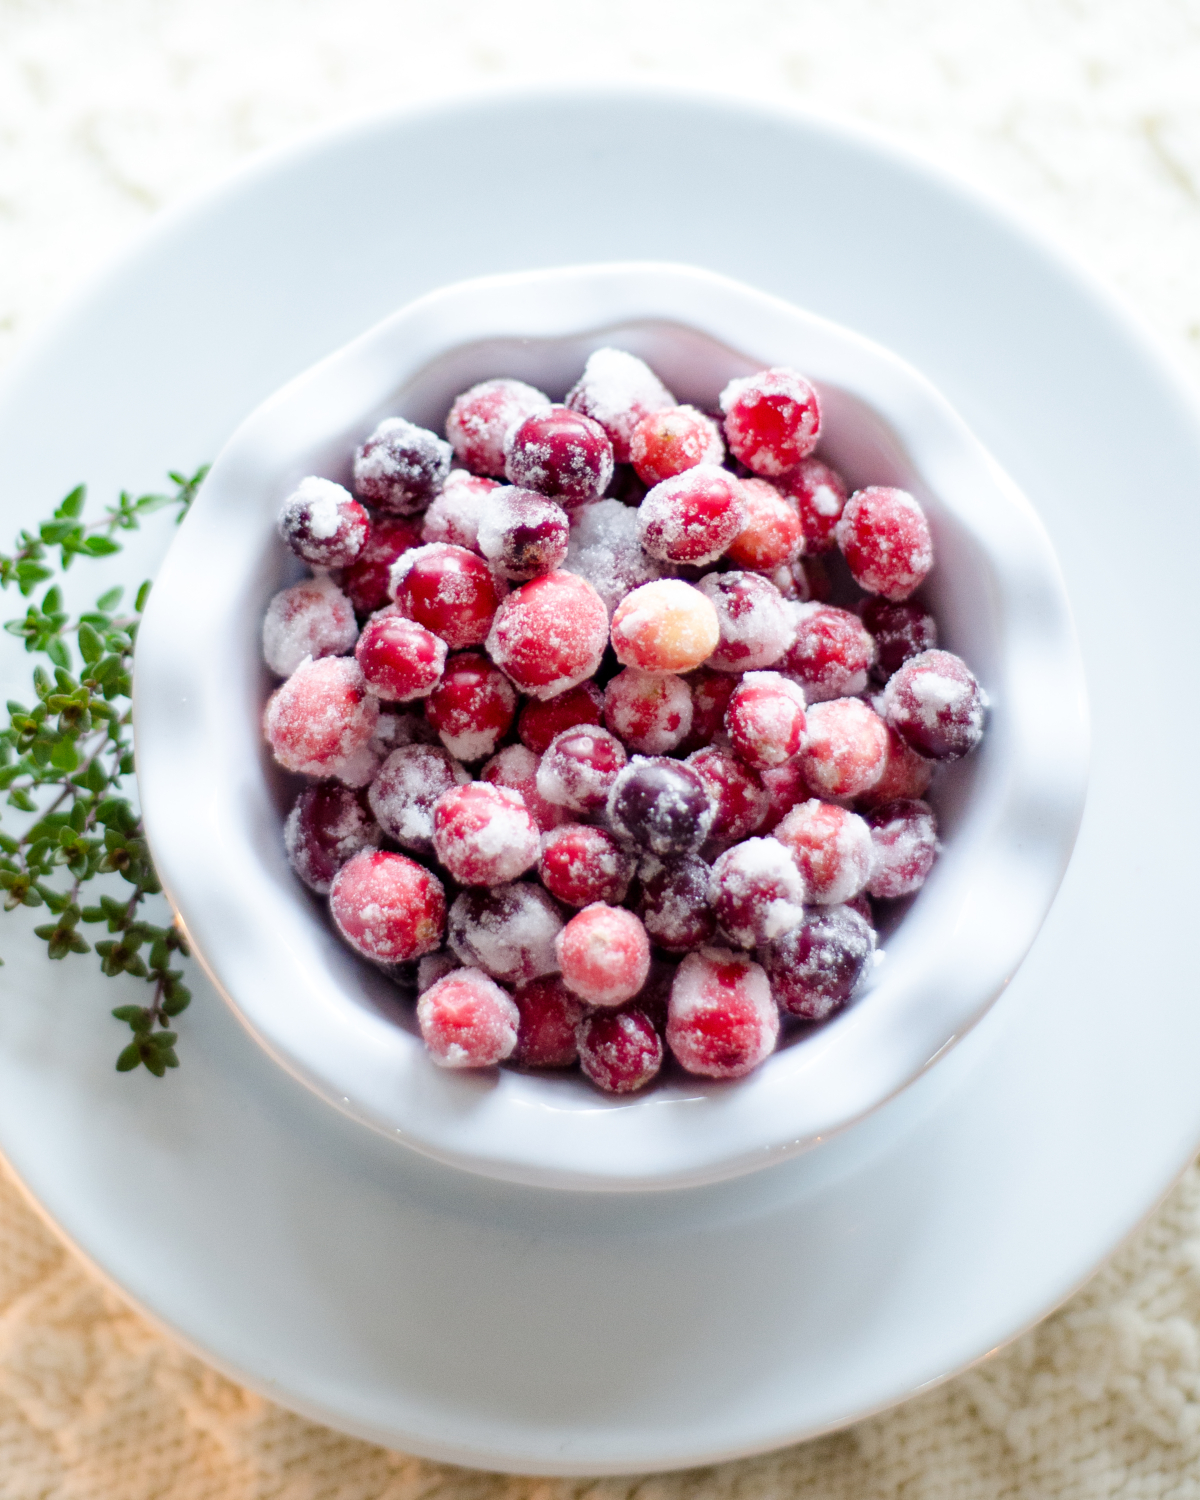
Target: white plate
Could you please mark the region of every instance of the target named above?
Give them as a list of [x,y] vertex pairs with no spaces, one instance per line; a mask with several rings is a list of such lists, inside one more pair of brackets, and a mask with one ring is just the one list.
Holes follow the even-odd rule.
[[[244,413],[296,371],[418,293],[470,274],[639,253],[709,265],[852,326],[909,359],[945,393],[1041,511],[1065,569],[1084,648],[1096,732],[1090,798],[1074,861],[1041,936],[1000,1002],[965,1041],[890,1106],[809,1155],[733,1183],[669,1195],[592,1197],[494,1184],[411,1156],[339,1116],[273,1065],[205,986],[187,1017],[178,1076],[114,1076],[116,986],[96,985],[85,963],[52,968],[9,940],[0,1018],[0,1146],[53,1221],[135,1302],[225,1371],[301,1411],[396,1447],[479,1466],[557,1474],[689,1465],[784,1444],[895,1401],[975,1359],[1058,1303],[1158,1200],[1200,1141],[1200,1018],[1181,941],[1192,915],[1197,799],[1157,789],[1196,744],[1197,709],[1181,678],[1200,543],[1200,416],[1183,384],[1104,293],[985,201],[871,140],[806,118],[716,100],[576,92],[480,101],[386,119],[315,141],[260,165],[159,227],[73,309],[15,376],[0,406],[0,487],[13,527],[85,475],[101,495],[212,455]],[[648,142],[655,159],[701,160],[725,194],[661,195],[661,172],[643,170]],[[514,162],[535,158],[548,197],[513,191]]]

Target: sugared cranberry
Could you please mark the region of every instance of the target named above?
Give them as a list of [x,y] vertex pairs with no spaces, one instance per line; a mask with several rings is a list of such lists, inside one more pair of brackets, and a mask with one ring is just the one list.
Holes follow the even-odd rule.
[[532,414],[511,431],[506,440],[505,474],[510,484],[553,497],[568,509],[601,498],[613,475],[613,451],[611,441],[597,422],[564,406],[552,406],[545,411]]
[[738,679],[730,674],[715,672],[708,668],[701,668],[686,677],[693,700],[692,730],[679,749],[688,752],[708,746],[722,732],[726,710]]
[[448,543],[478,553],[478,530],[487,505],[489,494],[500,487],[497,481],[472,474],[465,470],[451,470],[441,491],[424,514],[421,539],[425,543]]
[[594,682],[588,681],[547,701],[529,700],[520,711],[517,732],[523,744],[538,755],[543,754],[557,734],[581,725],[600,725],[603,721],[603,694]]
[[873,851],[870,829],[862,817],[839,806],[813,798],[794,807],[774,830],[774,837],[790,854],[804,880],[807,901],[825,905],[847,902],[866,887],[872,869]]
[[378,517],[373,520],[365,547],[355,562],[339,574],[339,582],[359,616],[369,615],[385,607],[391,602],[390,577],[392,564],[404,553],[420,545],[422,538],[421,518]]
[[637,512],[641,545],[651,556],[675,563],[704,564],[718,559],[742,529],[746,518],[746,506],[739,480],[723,468],[705,462],[659,483],[649,491]]
[[506,787],[484,782],[473,782],[445,792],[433,808],[433,843],[437,859],[459,884],[490,887],[517,878],[537,862],[541,835],[520,794]]
[[547,801],[577,812],[592,812],[604,805],[617,776],[627,763],[628,757],[623,745],[610,731],[599,727],[581,726],[558,735],[544,753],[538,769],[538,791]]
[[352,650],[359,633],[350,601],[330,578],[322,576],[306,579],[279,592],[270,601],[263,622],[262,638],[264,659],[274,673],[289,677],[305,659],[341,655]]
[[797,508],[788,502],[774,485],[761,478],[742,481],[742,490],[747,509],[745,524],[727,549],[726,556],[736,567],[768,573],[798,559],[804,547],[804,536]]
[[425,701],[426,715],[447,750],[458,759],[469,762],[480,760],[492,754],[509,730],[515,717],[517,696],[504,674],[480,652],[463,652],[448,659],[441,681]]
[[714,818],[709,833],[710,839],[723,843],[740,841],[758,829],[766,815],[768,803],[767,794],[756,772],[742,761],[732,749],[711,744],[691,754],[685,762],[703,781],[715,808]]
[[879,780],[856,800],[860,807],[873,808],[895,800],[923,798],[930,785],[935,767],[933,762],[917,754],[900,736],[895,730],[888,726],[888,740],[884,768]]
[[840,475],[821,460],[809,457],[780,480],[780,486],[796,503],[805,541],[805,551],[810,554],[830,551],[836,546],[835,531],[848,497],[848,488]]
[[689,856],[667,861],[648,855],[638,866],[639,888],[637,910],[652,941],[661,948],[673,953],[689,952],[711,941],[715,932],[715,918],[707,902],[710,867],[698,857]]
[[512,581],[526,581],[558,568],[567,556],[570,527],[566,514],[552,499],[533,491],[506,486],[499,488],[490,496],[477,532],[478,550],[503,577]]
[[420,995],[417,1005],[417,1025],[435,1063],[444,1068],[461,1069],[493,1067],[511,1055],[517,1045],[519,1012],[511,996],[479,969],[460,968],[445,976]]
[[523,585],[507,597],[497,612],[487,643],[489,655],[522,692],[539,699],[550,699],[591,677],[599,665],[608,637],[608,617],[603,602],[589,582],[568,572],[552,572]]
[[807,799],[813,794],[799,766],[794,760],[781,766],[762,770],[758,773],[768,796],[768,812],[759,831],[765,833],[773,831],[792,808],[799,802]]
[[595,902],[571,918],[556,938],[556,949],[563,981],[571,991],[592,1006],[614,1007],[634,997],[644,986],[650,967],[650,944],[643,924],[631,911]]
[[675,406],[675,398],[645,362],[625,351],[605,347],[590,355],[582,375],[566,396],[566,404],[573,410],[584,414],[600,424],[610,440],[616,460],[621,463],[630,462],[632,436],[637,426],[648,414]]
[[378,700],[369,693],[360,668],[354,658],[328,657],[315,661],[306,661],[271,695],[264,713],[264,734],[278,763],[289,771],[318,778],[325,778],[370,740],[379,716]]
[[910,894],[920,888],[929,874],[939,849],[935,816],[928,804],[917,800],[904,800],[889,803],[866,815],[874,847],[874,861],[867,889],[872,896],[881,899],[893,899]]
[[708,659],[708,665],[715,670],[737,672],[758,670],[776,663],[788,649],[793,633],[792,607],[787,603],[772,584],[760,574],[740,570],[721,573],[709,573],[700,580],[697,588],[712,601],[716,610],[720,633],[719,643]]
[[606,830],[578,823],[563,825],[548,833],[543,840],[538,865],[539,878],[552,895],[570,906],[584,907],[600,901],[614,907],[624,901],[635,870],[635,861]]
[[406,963],[440,947],[446,916],[444,891],[440,881],[425,868],[405,856],[378,850],[363,850],[340,868],[332,883],[329,896],[331,914],[341,935],[353,949],[374,962],[389,965]]
[[450,909],[447,932],[448,944],[465,965],[477,966],[502,983],[522,983],[557,972],[558,964],[553,944],[564,923],[556,905],[541,886],[520,882],[487,889],[472,888],[461,892]]
[[858,617],[851,612],[828,605],[814,602],[792,606],[796,635],[779,667],[799,681],[809,704],[841,697],[854,697],[866,689],[869,671],[875,660],[875,641]]
[[564,1068],[573,1065],[578,1060],[577,1029],[585,1014],[584,1003],[569,991],[558,976],[548,976],[520,986],[512,995],[520,1016],[517,1042],[512,1060],[529,1067]]
[[870,790],[882,775],[887,749],[886,727],[878,715],[858,699],[846,698],[813,705],[807,712],[807,738],[799,758],[801,770],[813,790],[828,796],[852,798]]
[[418,995],[422,994],[447,975],[463,967],[459,960],[450,950],[444,948],[429,954],[424,955],[418,960],[416,986]]
[[759,950],[778,1006],[784,1013],[810,1021],[823,1021],[847,1003],[869,970],[875,947],[875,932],[862,915],[845,904],[808,910],[802,921]]
[[338,869],[357,853],[382,843],[382,831],[364,809],[359,797],[346,787],[331,782],[303,789],[293,804],[284,826],[284,845],[290,865],[302,881],[318,894],[326,894]]
[[820,433],[821,418],[817,394],[808,381],[789,368],[774,368],[731,381],[720,394],[720,405],[723,412],[726,441],[734,455],[756,474],[770,477],[784,475],[812,452]]
[[565,809],[546,801],[537,790],[537,774],[541,758],[523,745],[517,744],[504,747],[484,765],[478,776],[481,781],[494,785],[505,787],[520,793],[530,814],[540,830],[544,833],[561,825],[566,817]]
[[647,415],[635,426],[629,445],[630,458],[639,478],[649,487],[701,463],[720,465],[724,458],[724,445],[717,424],[694,408],[687,405],[667,408]]
[[873,486],[856,492],[848,501],[837,524],[836,539],[856,582],[864,589],[894,602],[905,600],[925,578],[933,565],[933,548],[928,523],[919,504],[908,492],[891,487]]
[[391,572],[391,589],[398,609],[446,642],[451,651],[484,644],[504,592],[484,560],[474,553],[449,544],[431,543],[408,551],[394,563]]
[[433,808],[441,796],[455,786],[465,784],[469,778],[464,768],[441,747],[419,744],[409,744],[392,751],[383,762],[368,791],[369,804],[384,832],[409,851],[428,855],[433,849]]
[[697,851],[710,833],[716,808],[699,773],[671,759],[636,756],[617,776],[608,797],[607,812],[612,830],[646,851],[665,858],[682,856]]
[[402,515],[415,514],[425,509],[441,488],[450,470],[452,455],[451,446],[430,431],[398,417],[383,420],[357,451],[354,462],[354,483],[356,493],[370,504],[387,513]]
[[649,1083],[660,1070],[663,1058],[663,1044],[650,1018],[635,1007],[620,1010],[595,1012],[579,1024],[578,1044],[581,1069],[590,1080],[606,1092],[622,1094],[633,1092]]
[[359,557],[366,543],[370,525],[368,513],[342,486],[323,478],[311,476],[304,479],[282,507],[278,522],[279,533],[294,554],[315,567],[347,567]]
[[739,947],[751,948],[782,934],[802,918],[805,884],[789,851],[773,838],[750,838],[725,851],[712,865],[708,896],[722,936]]
[[630,750],[645,754],[665,754],[677,747],[690,731],[692,716],[692,698],[688,686],[678,676],[644,671],[628,666],[608,682],[604,697],[605,724]]
[[397,613],[382,611],[372,616],[361,631],[355,650],[355,656],[363,672],[369,691],[388,702],[406,702],[427,697],[441,680],[447,655],[446,643],[423,626]]
[[918,754],[933,760],[959,759],[974,749],[982,736],[986,700],[973,674],[959,656],[940,650],[930,650],[908,660],[890,679],[881,698],[884,718]]
[[503,476],[505,469],[504,445],[507,434],[528,416],[550,409],[550,399],[537,389],[517,379],[497,378],[478,383],[456,398],[446,419],[446,435],[458,460],[477,475]]
[[598,592],[610,616],[625,596],[638,587],[661,576],[665,566],[643,550],[639,541],[638,513],[615,499],[609,498],[586,506],[573,513],[565,570],[587,579]]
[[708,948],[686,956],[675,976],[670,995],[666,1043],[686,1071],[712,1078],[739,1078],[753,1070],[775,1049],[779,1031],[779,1014],[764,970],[741,954],[718,948]]
[[876,595],[861,602],[859,613],[865,627],[873,636],[876,646],[876,659],[871,673],[877,681],[886,682],[908,659],[937,647],[937,628],[935,618],[920,605],[911,602],[893,603]]
[[737,754],[749,765],[760,770],[784,765],[798,754],[804,742],[806,723],[806,697],[800,686],[777,672],[748,672],[736,686],[725,714],[725,725]]
[[658,672],[688,672],[708,659],[720,640],[718,615],[712,601],[692,585],[677,579],[664,579],[647,583],[629,593],[617,607],[612,617],[611,640],[618,659],[623,665]]

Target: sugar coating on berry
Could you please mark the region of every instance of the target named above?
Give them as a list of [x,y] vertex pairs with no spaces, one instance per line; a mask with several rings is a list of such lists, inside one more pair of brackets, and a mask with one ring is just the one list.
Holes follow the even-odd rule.
[[661,560],[678,563],[702,564],[717,561],[744,526],[747,512],[740,481],[723,467],[701,463],[652,487],[637,510],[640,543],[646,552]]
[[729,941],[743,948],[752,948],[782,934],[802,919],[806,885],[789,851],[774,838],[750,838],[723,852],[712,865],[708,895],[720,932]]
[[629,593],[618,605],[612,618],[611,639],[616,656],[623,665],[651,671],[677,673],[691,671],[707,660],[719,643],[720,629],[716,608],[710,598],[688,583],[678,579],[663,579],[645,584]]
[[306,658],[270,698],[264,712],[264,734],[278,763],[288,771],[323,779],[370,740],[379,715],[378,700],[369,693],[360,668],[354,658],[328,657],[313,661]]
[[859,699],[845,698],[812,705],[807,712],[806,741],[799,757],[800,767],[807,781],[818,793],[832,797],[854,798],[870,790],[881,777],[886,760],[887,738],[886,726],[876,713]]
[[414,514],[425,509],[441,488],[449,472],[453,455],[450,445],[430,431],[399,417],[383,419],[356,453],[352,469],[356,495],[385,512],[403,515]]
[[851,495],[837,524],[835,537],[855,580],[863,589],[896,603],[907,598],[926,577],[933,565],[933,545],[928,523],[918,502],[906,490],[872,485]]
[[446,918],[444,890],[440,881],[428,870],[405,856],[379,850],[364,850],[342,866],[333,880],[329,894],[330,910],[337,928],[349,945],[368,959],[381,964],[404,964],[440,947]]
[[781,478],[780,486],[796,503],[805,541],[805,551],[810,554],[826,552],[834,549],[836,542],[835,531],[849,494],[848,487],[838,472],[814,456],[802,460],[797,467]]
[[548,410],[530,415],[506,436],[505,474],[509,483],[556,498],[567,509],[601,498],[613,477],[613,447],[603,428],[595,420],[562,406],[551,406]]
[[665,754],[675,749],[690,732],[692,717],[692,698],[688,685],[677,676],[643,671],[635,667],[627,667],[608,682],[604,697],[605,724],[629,749],[639,753],[654,755]]
[[570,527],[564,510],[547,496],[512,486],[500,487],[489,496],[477,532],[478,550],[503,577],[512,581],[526,581],[559,567],[567,556]]
[[804,689],[778,672],[757,671],[745,673],[732,692],[725,715],[724,723],[735,750],[748,765],[760,770],[783,766],[798,754],[804,743],[806,727],[806,701]]
[[537,790],[548,802],[579,812],[591,812],[605,805],[614,782],[629,760],[624,746],[610,731],[599,727],[582,726],[562,732],[555,738],[542,757],[537,774]]
[[481,781],[468,783],[445,792],[433,806],[433,846],[438,860],[455,880],[464,885],[492,886],[516,879],[537,862],[541,835],[520,794],[507,787]]
[[809,703],[856,696],[865,690],[876,653],[874,638],[854,613],[826,604],[810,602],[791,605],[795,629],[794,638],[781,663],[781,669],[800,681]]
[[778,1006],[784,1013],[808,1021],[823,1021],[845,1006],[868,973],[875,950],[875,932],[863,915],[846,904],[809,909],[801,922],[758,950]]
[[354,653],[364,674],[369,691],[388,702],[407,702],[427,697],[441,679],[447,655],[446,643],[423,626],[393,611],[386,610],[377,613],[368,620],[359,636]]
[[491,1068],[511,1055],[517,1044],[520,1013],[511,996],[481,970],[461,967],[443,977],[421,994],[416,1009],[418,1026],[435,1064],[450,1069]]
[[586,580],[574,574],[560,571],[548,573],[523,585],[508,596],[497,611],[486,645],[490,656],[523,693],[546,701],[590,678],[599,666],[608,638],[608,616],[601,598]]
[[695,408],[684,404],[646,415],[634,428],[629,443],[629,457],[639,478],[649,487],[700,463],[721,465],[725,455],[724,443],[716,423]]
[[823,905],[838,904],[850,900],[866,887],[871,874],[874,854],[870,828],[862,817],[839,806],[813,798],[793,808],[774,830],[774,839],[788,851],[803,878],[807,901]]
[[631,591],[661,576],[664,565],[644,551],[640,543],[638,512],[610,497],[582,508],[573,515],[564,570],[585,578],[596,590],[610,615]]
[[510,682],[481,652],[463,652],[448,659],[441,681],[425,701],[425,712],[445,748],[460,761],[473,762],[491,755],[510,728],[515,717],[517,696]]
[[700,775],[692,768],[667,758],[635,756],[614,780],[606,804],[610,828],[646,852],[665,858],[694,853],[709,836],[717,809]]
[[577,1035],[580,1065],[585,1076],[604,1091],[619,1094],[631,1093],[647,1085],[659,1073],[664,1055],[662,1041],[650,1018],[637,1007],[612,1011],[598,1011],[581,1021]]
[[666,860],[647,855],[639,864],[637,910],[650,937],[657,946],[671,953],[686,953],[710,943],[715,934],[715,917],[708,903],[709,866],[699,857],[687,856]]
[[477,552],[479,527],[487,506],[489,493],[500,487],[497,481],[462,470],[452,470],[439,493],[424,514],[421,539],[424,543],[447,543]]
[[393,750],[383,762],[367,793],[370,807],[384,832],[405,848],[416,853],[429,854],[433,847],[433,807],[444,793],[470,780],[465,769],[442,748],[420,744],[410,744]]
[[644,361],[625,351],[604,347],[590,354],[578,383],[567,393],[566,404],[573,410],[584,414],[600,424],[610,439],[616,461],[626,463],[631,459],[631,442],[635,428],[650,413],[676,406],[674,396]]
[[957,760],[974,749],[982,737],[986,698],[966,663],[952,653],[933,649],[910,659],[892,676],[882,694],[881,709],[886,720],[917,753],[932,760]]
[[529,813],[540,831],[544,833],[561,825],[566,817],[565,809],[546,801],[537,790],[537,774],[541,758],[522,744],[507,745],[485,763],[479,774],[479,779],[490,784],[508,788],[520,794]]
[[686,1071],[712,1078],[740,1078],[754,1069],[774,1050],[779,1035],[779,1014],[766,974],[761,966],[727,949],[709,948],[688,955],[680,965],[671,988],[667,1027],[667,1045]]
[[527,1067],[562,1068],[571,1066],[579,1059],[576,1032],[586,1013],[584,1002],[570,992],[558,976],[548,976],[520,986],[512,994],[519,1013],[518,1037],[512,1060]]
[[893,603],[878,596],[872,596],[861,603],[858,610],[864,626],[873,636],[876,647],[876,658],[871,674],[877,681],[886,682],[907,660],[928,650],[936,649],[938,642],[937,626],[933,615],[921,606],[912,602]]
[[775,486],[763,479],[742,480],[742,491],[746,506],[746,521],[727,549],[726,556],[736,567],[768,573],[795,560],[804,550],[805,538],[796,506],[788,502]]
[[636,861],[606,830],[586,824],[568,823],[544,834],[538,861],[538,875],[545,888],[560,901],[575,907],[584,907],[600,901],[614,907],[624,902],[636,869]]
[[377,516],[372,522],[366,544],[356,561],[337,575],[341,586],[360,616],[369,615],[391,604],[390,575],[392,564],[405,552],[419,545],[422,539],[421,518]]
[[268,667],[279,676],[289,677],[306,657],[340,656],[352,650],[358,637],[358,628],[351,602],[328,576],[319,576],[304,580],[275,594],[268,605],[262,628],[263,655]]
[[554,943],[564,921],[550,895],[538,886],[522,882],[485,889],[466,889],[456,898],[450,910],[447,931],[448,944],[464,964],[479,967],[502,983],[522,983],[557,972],[558,964]]
[[551,407],[549,397],[529,384],[513,378],[498,378],[480,382],[458,396],[453,403],[446,420],[445,431],[457,459],[477,475],[503,476],[505,467],[505,440],[509,433],[527,417]]
[[347,566],[356,560],[366,544],[370,525],[368,513],[343,486],[316,476],[307,476],[283,504],[278,521],[279,534],[297,556],[314,566],[335,567]]
[[792,607],[765,577],[753,572],[737,570],[729,572],[705,574],[697,588],[713,602],[717,615],[720,639],[707,664],[717,671],[739,672],[759,670],[774,664],[786,653],[793,636]]
[[390,576],[391,595],[400,611],[440,637],[452,651],[484,644],[505,590],[481,556],[450,544],[432,543],[408,550],[393,563]]
[[284,848],[292,869],[308,887],[319,894],[326,894],[338,869],[356,854],[367,848],[376,847],[382,842],[382,830],[366,811],[353,791],[339,785],[325,783],[305,788],[297,797],[284,824]]
[[806,379],[790,368],[777,367],[730,381],[719,397],[724,419],[725,436],[732,453],[756,474],[771,477],[786,474],[811,453],[820,435],[821,419],[817,393]]
[[723,732],[724,718],[731,696],[737,684],[737,678],[729,674],[715,672],[704,666],[686,677],[693,700],[692,730],[680,748],[687,752],[708,746]]
[[919,800],[897,800],[880,807],[866,815],[874,847],[874,857],[868,889],[871,896],[880,899],[895,899],[913,893],[923,885],[940,850],[935,813],[928,804]]
[[518,735],[524,745],[537,754],[542,754],[557,735],[571,728],[586,724],[599,725],[603,722],[604,704],[603,694],[593,681],[587,681],[548,701],[530,700],[522,707],[518,721]]
[[895,730],[888,726],[888,737],[884,768],[879,780],[856,800],[860,808],[873,808],[897,800],[923,798],[932,781],[935,763],[916,753]]
[[762,770],[758,773],[768,796],[768,811],[759,831],[764,833],[772,832],[795,805],[811,797],[812,792],[797,763],[793,761],[782,766]]
[[629,910],[594,902],[572,917],[556,938],[556,951],[563,981],[571,991],[592,1006],[613,1007],[633,998],[645,983],[650,967],[650,942],[642,922]]
[[768,806],[767,794],[757,773],[740,759],[733,749],[719,745],[709,745],[688,756],[686,763],[703,781],[716,809],[708,838],[722,843],[739,841],[757,830],[765,819]]

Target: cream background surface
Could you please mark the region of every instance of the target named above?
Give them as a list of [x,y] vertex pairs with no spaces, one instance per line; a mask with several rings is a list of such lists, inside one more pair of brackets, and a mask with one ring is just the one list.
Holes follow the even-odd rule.
[[[548,79],[669,79],[804,103],[870,123],[1001,194],[1115,284],[1196,378],[1200,378],[1200,0],[995,0],[987,7],[942,0],[608,0],[451,0],[0,0],[0,367],[8,364],[68,294],[156,213],[258,150],[368,109],[441,97],[482,84]],[[1150,1223],[1062,1311],[969,1374],[842,1434],[765,1458],[648,1480],[528,1481],[466,1473],[383,1451],[308,1424],[214,1375],[114,1299],[48,1232],[13,1187],[0,1182],[0,1500],[392,1500],[593,1497],[885,1500],[1200,1496],[1200,1174],[1194,1166]],[[696,187],[729,199],[729,184],[703,184]]]

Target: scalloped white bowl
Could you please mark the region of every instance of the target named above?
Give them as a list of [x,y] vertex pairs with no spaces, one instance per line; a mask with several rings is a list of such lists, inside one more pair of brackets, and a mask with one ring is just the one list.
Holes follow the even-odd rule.
[[[497,1178],[562,1188],[645,1189],[704,1183],[740,1174],[810,1147],[885,1102],[963,1035],[1000,995],[1033,941],[1063,877],[1082,812],[1089,754],[1083,673],[1063,581],[1047,536],[1028,502],[934,388],[902,360],[850,331],[733,281],[692,267],[619,263],[465,281],[419,299],[297,378],[252,414],[220,453],[157,578],[137,646],[135,730],[140,791],[152,851],[166,891],[207,971],[249,1030],[286,1069],[347,1115],[430,1157]],[[818,384],[827,423],[820,451],[855,484],[900,484],[922,500],[935,535],[936,565],[924,592],[938,617],[943,644],[968,660],[991,699],[986,737],[977,753],[941,771],[933,788],[945,849],[866,987],[843,1014],[776,1053],[751,1077],[728,1085],[672,1078],[633,1098],[605,1098],[578,1076],[449,1072],[433,1066],[393,985],[340,943],[319,901],[294,878],[282,850],[282,821],[291,792],[261,742],[260,711],[273,684],[261,662],[260,623],[268,598],[296,573],[274,525],[281,501],[308,472],[347,481],[352,450],[383,415],[397,413],[439,430],[454,394],[489,375],[514,374],[561,397],[592,350],[610,343],[644,356],[682,400],[710,407],[728,378],[768,365],[795,365]]]

